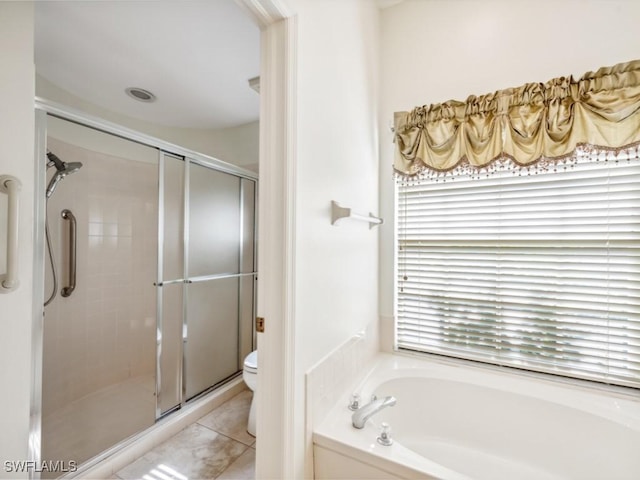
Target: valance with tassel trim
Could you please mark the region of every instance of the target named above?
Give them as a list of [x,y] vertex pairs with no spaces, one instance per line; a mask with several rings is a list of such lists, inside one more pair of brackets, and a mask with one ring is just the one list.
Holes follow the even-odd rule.
[[479,169],[491,170],[491,164],[509,162],[521,167],[530,167],[539,163],[546,164],[575,157],[576,149],[615,151],[630,148],[638,149],[640,142],[640,59],[587,73],[576,81],[571,76],[557,78],[544,83],[533,83],[477,97],[471,95],[466,102],[454,101],[418,107],[410,112],[395,113],[395,134],[396,150],[394,170],[404,178],[424,173],[450,172],[457,168],[468,172]]

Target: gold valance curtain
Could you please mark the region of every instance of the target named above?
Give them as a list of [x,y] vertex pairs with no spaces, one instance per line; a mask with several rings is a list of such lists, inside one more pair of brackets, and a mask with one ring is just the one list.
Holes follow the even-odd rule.
[[519,166],[530,166],[542,159],[546,161],[572,156],[577,147],[585,145],[617,149],[640,143],[640,59],[587,73],[578,80],[568,77],[555,78],[545,83],[533,83],[477,97],[472,95],[464,102],[454,101],[418,107],[409,112],[395,113],[395,133],[396,151],[394,167],[398,174],[412,176],[427,170],[442,172],[450,171],[461,165],[484,168],[496,160],[510,159]]

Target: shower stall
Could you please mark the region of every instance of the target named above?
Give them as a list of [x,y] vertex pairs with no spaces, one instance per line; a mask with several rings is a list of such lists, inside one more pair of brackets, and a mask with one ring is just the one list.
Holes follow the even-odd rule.
[[[217,160],[41,101],[36,112],[39,166],[46,192],[38,192],[47,226],[46,252],[42,255],[44,281],[42,339],[41,460],[84,463],[126,439],[154,425],[157,420],[241,374],[243,358],[254,349],[255,257],[257,175]],[[42,472],[44,478],[58,476]]]

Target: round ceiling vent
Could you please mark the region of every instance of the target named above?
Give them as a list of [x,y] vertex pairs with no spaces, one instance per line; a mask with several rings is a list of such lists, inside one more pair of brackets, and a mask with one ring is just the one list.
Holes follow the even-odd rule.
[[125,90],[128,95],[133,98],[139,101],[149,103],[155,101],[156,96],[147,90],[135,87],[130,87]]

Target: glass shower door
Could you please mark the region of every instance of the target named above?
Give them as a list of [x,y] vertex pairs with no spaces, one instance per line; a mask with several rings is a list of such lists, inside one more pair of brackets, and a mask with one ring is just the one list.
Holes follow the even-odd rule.
[[239,269],[240,265],[241,236],[240,181],[239,177],[205,167],[192,162],[189,166],[189,191],[188,210],[189,220],[188,237],[187,316],[185,346],[186,399],[190,398],[239,371],[238,356]]
[[[44,310],[41,460],[82,463],[152,425],[160,417],[184,405],[186,401],[242,372],[242,359],[253,349],[255,270],[254,250],[256,181],[243,175],[223,172],[210,165],[51,116],[39,129],[48,149],[63,162],[76,165],[75,173],[59,182],[47,205],[52,248],[57,264],[58,294]],[[53,269],[47,261],[44,286],[47,294],[53,289]],[[47,178],[51,180],[57,167],[50,167]],[[43,472],[43,478],[54,476],[55,472]],[[75,224],[70,221],[67,212],[72,211]]]
[[[155,420],[156,293],[153,286],[157,265],[156,244],[157,240],[158,150],[70,122],[49,116],[46,123],[47,148],[63,162],[83,163],[81,169],[61,181],[46,204],[52,249],[56,266],[57,294],[44,310],[43,329],[42,442],[42,459],[81,463],[152,425]],[[47,257],[45,276],[45,294],[48,298],[53,289],[53,271]],[[42,472],[43,479],[57,475],[53,472]],[[56,168],[50,167],[47,178],[52,177]]]
[[159,279],[158,353],[159,377],[158,416],[162,416],[194,397],[240,372],[243,359],[253,348],[253,331],[255,276],[255,215],[256,181],[218,170],[190,159],[163,153],[160,160],[161,182],[160,203],[162,207],[160,216],[162,253],[160,257]]

